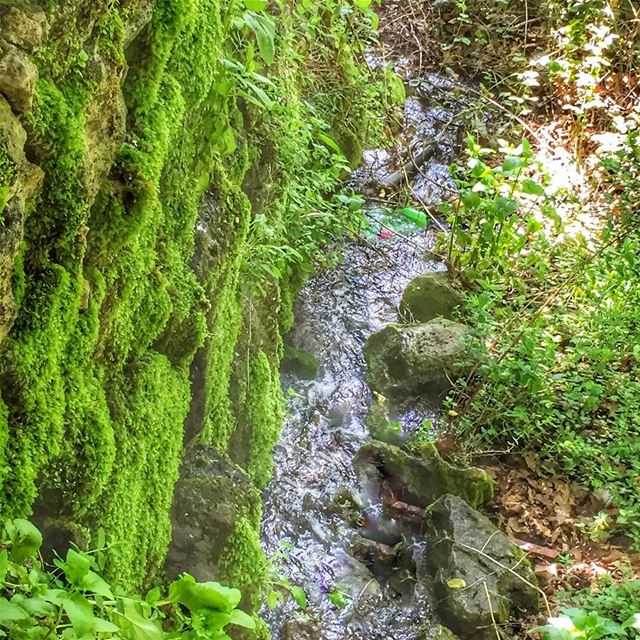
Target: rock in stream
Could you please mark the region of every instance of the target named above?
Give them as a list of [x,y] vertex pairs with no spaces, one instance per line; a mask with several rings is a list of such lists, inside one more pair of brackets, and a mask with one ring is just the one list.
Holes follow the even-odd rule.
[[372,388],[386,395],[392,396],[416,394],[430,386],[432,390],[445,388],[458,378],[464,376],[470,369],[470,365],[463,362],[468,359],[465,341],[469,330],[466,326],[453,321],[441,318],[436,318],[426,323],[411,325],[391,324],[369,338],[365,346],[365,356],[368,368],[367,379]]

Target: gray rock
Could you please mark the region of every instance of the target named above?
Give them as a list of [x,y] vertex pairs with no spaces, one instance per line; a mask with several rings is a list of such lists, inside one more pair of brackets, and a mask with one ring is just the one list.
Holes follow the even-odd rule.
[[0,213],[2,217],[2,234],[0,234],[0,342],[4,339],[13,325],[17,311],[17,305],[13,295],[12,281],[15,260],[24,232],[24,222],[28,207],[41,186],[43,177],[41,169],[27,161],[24,151],[27,136],[25,131],[6,100],[0,96]]
[[289,344],[285,344],[284,349],[284,353],[281,365],[282,372],[291,373],[302,379],[310,380],[316,377],[320,364],[318,358],[312,353],[306,349],[295,347]]
[[283,626],[283,640],[322,640],[322,629],[318,621],[311,618],[301,618],[286,621]]
[[24,52],[8,42],[0,39],[0,91],[11,105],[14,111],[20,113],[31,110],[34,91],[38,76],[38,72],[36,67]]
[[240,468],[221,459],[214,449],[202,446],[191,449],[183,461],[179,480],[175,488],[172,515],[173,534],[166,565],[168,575],[171,580],[185,571],[201,581],[220,580],[222,575],[218,562],[228,539],[234,531],[237,520],[260,507],[261,496],[248,477]]
[[0,4],[0,33],[3,39],[29,53],[33,53],[42,47],[48,37],[49,25],[44,11],[37,7],[20,7],[12,5]]
[[452,495],[445,495],[431,506],[425,515],[426,537],[429,551],[425,556],[417,576],[420,581],[432,582],[438,602],[438,612],[446,626],[458,634],[476,640],[495,639],[494,619],[497,625],[505,625],[515,614],[537,611],[539,602],[535,576],[528,561],[520,550],[484,516],[473,509],[461,499]]
[[364,351],[367,364],[367,380],[372,388],[386,395],[409,395],[423,390],[430,385],[439,388],[449,386],[451,382],[467,373],[469,367],[459,365],[467,354],[465,341],[468,331],[467,326],[448,320],[439,318],[423,324],[407,326],[393,324],[370,336],[365,345]]
[[358,464],[372,465],[379,471],[389,489],[395,497],[404,502],[425,508],[446,494],[455,494],[475,506],[481,505],[493,496],[493,480],[484,470],[472,467],[465,469],[451,465],[441,458],[435,446],[429,443],[422,444],[409,452],[395,445],[374,441],[362,446],[357,455]]
[[412,280],[404,290],[400,304],[400,316],[403,322],[412,323],[420,323],[427,322],[437,317],[451,318],[456,307],[462,304],[463,300],[461,294],[453,285],[453,280],[448,272],[435,272],[418,276]]

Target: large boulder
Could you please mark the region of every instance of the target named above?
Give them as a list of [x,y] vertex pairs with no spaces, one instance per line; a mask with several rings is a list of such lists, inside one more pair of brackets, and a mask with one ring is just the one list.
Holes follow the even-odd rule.
[[219,562],[229,539],[234,532],[238,521],[259,508],[262,497],[249,478],[240,468],[221,459],[214,449],[202,445],[192,449],[183,460],[179,480],[175,488],[172,515],[173,535],[167,558],[166,569],[170,578],[174,578],[186,571],[200,581],[220,580],[223,576]]
[[454,310],[464,302],[459,291],[454,287],[452,278],[448,272],[435,272],[418,276],[412,280],[404,290],[399,308],[401,320],[408,323],[422,323],[427,322],[437,317],[452,318]]
[[411,452],[394,445],[376,441],[372,441],[361,448],[357,455],[357,462],[362,465],[371,465],[377,469],[391,493],[401,501],[424,508],[430,505],[445,494],[455,494],[475,506],[481,505],[493,496],[493,480],[484,470],[477,468],[458,468],[443,460],[433,444],[425,443],[414,447]]
[[467,357],[466,338],[469,329],[464,325],[447,319],[438,318],[426,323],[407,326],[393,324],[370,336],[365,345],[364,352],[367,365],[367,381],[373,389],[389,396],[408,395],[422,391],[429,387],[439,390],[468,372],[469,367],[459,364]]
[[438,612],[445,625],[461,636],[478,640],[496,640],[496,626],[506,625],[514,614],[536,612],[539,604],[536,578],[528,561],[520,550],[484,516],[473,509],[463,500],[453,495],[446,495],[433,504],[425,513],[425,526],[428,552],[418,573],[418,580],[433,584],[438,603]]

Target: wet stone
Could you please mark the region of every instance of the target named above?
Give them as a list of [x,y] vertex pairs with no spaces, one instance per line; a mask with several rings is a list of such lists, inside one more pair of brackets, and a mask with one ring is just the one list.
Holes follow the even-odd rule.
[[484,470],[477,468],[458,468],[443,460],[434,445],[430,443],[415,444],[411,451],[383,442],[372,441],[361,448],[357,455],[357,462],[362,467],[374,467],[378,472],[387,490],[397,499],[409,504],[425,508],[447,493],[459,496],[474,506],[481,505],[493,496],[493,480]]
[[321,628],[316,620],[309,618],[303,619],[295,619],[286,621],[283,626],[283,640],[322,640]]
[[455,310],[464,301],[458,289],[454,286],[452,278],[448,272],[435,272],[418,276],[412,280],[403,292],[399,310],[401,321],[409,323],[420,323],[427,322],[437,317],[452,318]]
[[468,358],[468,351],[465,343],[468,332],[467,326],[445,319],[437,318],[426,323],[407,326],[393,324],[372,335],[365,344],[364,351],[367,364],[367,381],[373,389],[389,396],[407,396],[429,389],[440,391],[450,386],[452,382],[469,372],[471,365],[461,363]]
[[281,369],[283,373],[292,373],[301,379],[310,380],[316,377],[319,367],[319,362],[316,356],[308,350],[296,347],[286,344],[284,348],[284,356],[281,365]]
[[438,604],[438,612],[446,626],[462,637],[478,640],[494,640],[496,636],[494,622],[501,627],[508,624],[511,617],[536,612],[538,607],[537,581],[529,562],[518,548],[484,516],[473,509],[458,497],[447,495],[437,501],[425,514],[426,539],[429,552],[424,556],[417,580],[433,585]]

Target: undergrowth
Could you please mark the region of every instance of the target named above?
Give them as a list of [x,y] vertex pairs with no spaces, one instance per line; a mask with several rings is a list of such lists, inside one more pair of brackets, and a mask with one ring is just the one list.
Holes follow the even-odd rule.
[[165,594],[159,586],[149,590],[144,597],[116,589],[101,577],[100,572],[104,569],[107,549],[99,538],[97,548],[87,553],[71,547],[64,558],[55,557],[52,566],[46,565],[39,554],[43,539],[40,531],[29,521],[17,519],[5,522],[0,544],[0,636],[16,640],[51,640],[59,637],[68,640],[84,640],[97,637],[124,640],[168,640],[175,637],[184,640],[231,640],[226,631],[229,624],[255,630],[257,621],[239,608],[241,592],[214,582],[199,583],[190,575],[184,574],[170,584]]
[[[640,34],[635,3],[600,0],[542,0],[529,2],[461,0],[439,4],[437,28],[445,65],[462,65],[476,73],[479,104],[499,104],[516,135],[528,137],[513,144],[488,135],[482,126],[468,139],[466,158],[451,169],[461,196],[442,206],[451,226],[451,238],[441,244],[450,266],[468,286],[465,319],[475,334],[470,349],[473,374],[458,383],[446,403],[452,428],[467,451],[537,452],[540,467],[565,476],[589,488],[603,509],[583,530],[594,541],[604,541],[614,533],[634,549],[640,547],[640,345],[638,341],[640,289],[640,236],[635,195],[640,177],[639,120],[636,79]],[[574,606],[535,631],[548,638],[636,637],[638,603],[636,582],[623,578],[596,591],[567,594]]]

